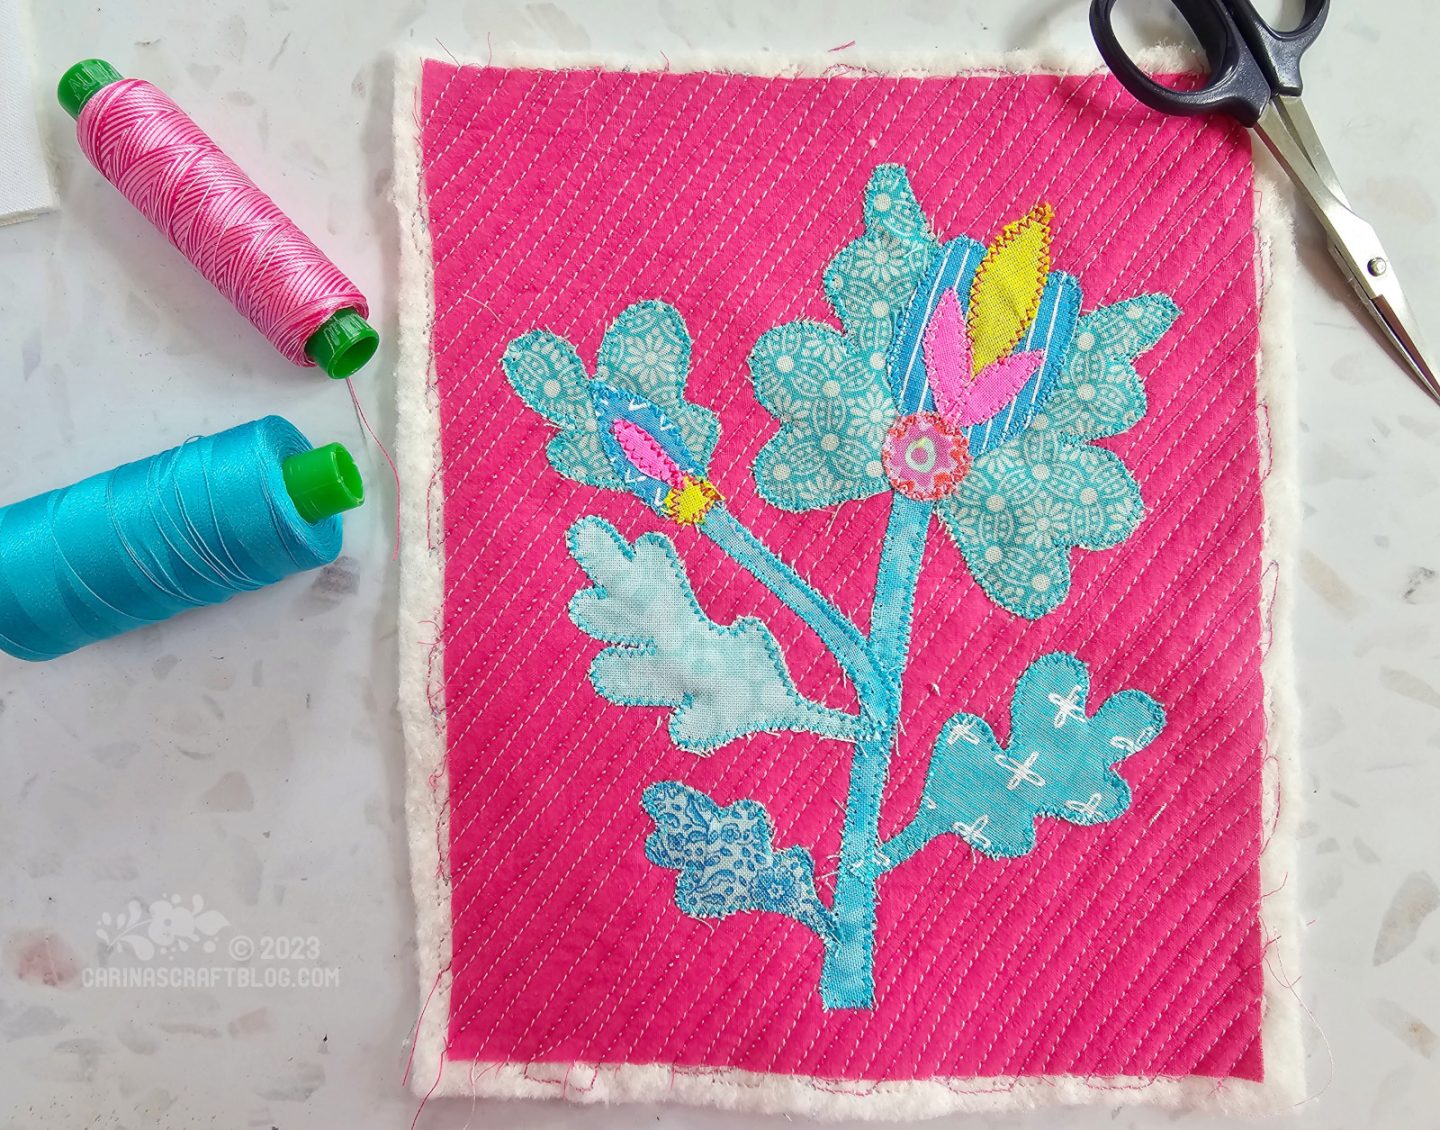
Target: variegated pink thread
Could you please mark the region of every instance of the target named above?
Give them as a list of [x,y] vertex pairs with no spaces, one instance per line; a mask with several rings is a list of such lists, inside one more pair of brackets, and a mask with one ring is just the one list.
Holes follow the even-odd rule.
[[333,315],[347,307],[366,317],[369,308],[362,293],[173,100],[147,81],[126,78],[103,87],[89,98],[77,118],[77,137],[87,157],[288,360],[307,367],[314,364],[305,351],[306,342]]

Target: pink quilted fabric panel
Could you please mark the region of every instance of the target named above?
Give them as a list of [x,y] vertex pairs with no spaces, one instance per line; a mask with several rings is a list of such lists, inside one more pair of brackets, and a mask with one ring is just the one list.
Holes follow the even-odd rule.
[[[1259,850],[1265,725],[1260,668],[1262,478],[1255,393],[1258,332],[1251,162],[1244,133],[1219,122],[1162,118],[1139,108],[1108,78],[1046,76],[782,79],[687,73],[540,72],[426,63],[418,115],[434,263],[434,357],[440,403],[445,558],[444,679],[448,740],[454,974],[447,1057],[454,1060],[702,1065],[853,1080],[1002,1075],[1262,1077]],[[1052,612],[1022,616],[991,597],[936,518],[921,563],[896,746],[878,815],[881,840],[894,838],[921,807],[931,750],[948,718],[968,711],[1008,741],[1017,682],[1038,656],[1064,651],[1090,672],[1089,710],[1127,689],[1150,695],[1166,715],[1161,736],[1115,765],[1130,790],[1128,809],[1092,827],[1039,819],[1034,850],[1012,858],[987,855],[957,834],[938,836],[874,884],[872,998],[867,1007],[826,1007],[824,946],[813,928],[775,913],[695,917],[677,907],[677,873],[645,855],[657,822],[643,800],[655,782],[680,782],[724,805],[753,798],[771,815],[775,850],[801,844],[813,854],[820,902],[835,899],[852,746],[807,732],[756,732],[699,757],[671,740],[669,709],[608,702],[586,676],[601,646],[566,613],[573,595],[592,584],[567,548],[566,531],[586,514],[606,518],[629,544],[649,530],[671,538],[704,614],[721,626],[751,614],[768,624],[800,696],[836,713],[857,709],[853,681],[806,623],[691,523],[676,525],[632,495],[563,478],[545,457],[556,428],[521,401],[501,365],[509,344],[538,329],[571,341],[591,374],[604,331],[633,303],[659,299],[679,312],[695,345],[685,397],[719,415],[719,440],[707,474],[732,515],[862,630],[868,624],[891,493],[793,513],[762,500],[751,468],[780,425],[757,400],[747,359],[767,330],[804,318],[840,328],[822,283],[828,263],[864,230],[867,189],[880,166],[901,166],[935,238],[988,241],[1041,200],[1053,207],[1048,263],[1079,281],[1085,313],[1144,294],[1169,295],[1180,315],[1136,360],[1149,407],[1134,426],[1094,444],[1117,455],[1138,484],[1146,515],[1116,547],[1070,551],[1070,591]]]

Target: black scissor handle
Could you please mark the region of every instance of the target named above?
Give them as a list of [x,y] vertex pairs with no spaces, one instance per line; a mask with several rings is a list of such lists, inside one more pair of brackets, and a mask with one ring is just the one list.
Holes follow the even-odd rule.
[[1210,76],[1201,89],[1180,92],[1156,81],[1131,59],[1114,31],[1112,14],[1117,0],[1092,0],[1090,12],[1091,30],[1103,58],[1120,83],[1145,105],[1167,114],[1190,115],[1225,113],[1248,127],[1254,125],[1273,99],[1271,79],[1256,58],[1238,25],[1221,0],[1171,0],[1195,34],[1208,61]]
[[1302,87],[1300,64],[1302,56],[1313,45],[1324,26],[1328,14],[1329,0],[1306,0],[1301,19],[1295,28],[1285,31],[1278,31],[1262,19],[1249,0],[1226,0],[1231,10],[1236,13],[1238,27],[1255,57],[1268,72],[1276,94],[1298,97]]

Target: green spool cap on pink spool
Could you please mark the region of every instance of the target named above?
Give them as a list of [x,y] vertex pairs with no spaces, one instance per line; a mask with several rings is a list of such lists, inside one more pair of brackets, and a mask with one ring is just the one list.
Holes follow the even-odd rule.
[[[330,316],[306,342],[305,353],[319,368],[333,378],[342,379],[352,376],[374,356],[379,344],[379,334],[355,308],[345,308]],[[70,67],[61,77],[57,91],[58,101],[72,118],[77,118],[88,100],[98,91],[124,77],[110,64],[102,59],[85,59]]]
[[348,450],[338,442],[284,459],[282,471],[287,491],[301,516],[312,525],[346,511],[359,507],[364,502],[364,486],[358,468]]

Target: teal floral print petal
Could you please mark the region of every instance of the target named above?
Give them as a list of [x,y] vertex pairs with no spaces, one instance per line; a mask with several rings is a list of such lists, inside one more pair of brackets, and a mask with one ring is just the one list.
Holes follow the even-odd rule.
[[622,484],[600,442],[587,377],[578,353],[568,341],[548,332],[535,330],[511,342],[501,361],[511,385],[526,404],[562,430],[548,441],[546,450],[549,461],[558,473],[583,484],[606,489],[622,489]]
[[661,409],[682,436],[686,447],[703,469],[707,469],[719,435],[718,417],[707,409],[685,401],[684,392],[691,364],[691,339],[680,313],[673,307],[660,301],[647,301],[630,306],[619,315],[607,331],[601,345],[595,379],[621,390],[633,393]]
[[1148,409],[1144,387],[1133,363],[1136,357],[1156,344],[1180,314],[1177,305],[1165,294],[1147,294],[1100,308],[1080,319],[1060,378],[1044,409],[1053,425],[1081,440],[1117,435],[1137,423]]
[[939,247],[926,222],[901,166],[880,165],[871,176],[864,205],[865,234],[841,250],[825,272],[826,293],[844,328],[843,334],[818,323],[802,321],[783,325],[763,335],[749,357],[757,398],[781,423],[780,433],[763,449],[754,467],[759,493],[774,506],[793,511],[804,511],[871,496],[889,488],[880,456],[886,435],[896,416],[894,397],[887,375],[888,356],[898,319],[904,314]]
[[1020,439],[979,456],[958,490],[938,504],[937,510],[979,584],[995,603],[1020,616],[1033,620],[1057,607],[1069,592],[1071,577],[1069,556],[1072,548],[1104,549],[1119,545],[1133,532],[1145,512],[1138,486],[1117,455],[1063,435],[1047,420],[1039,417]]
[[691,339],[679,312],[664,302],[646,301],[630,306],[619,315],[606,332],[600,348],[595,380],[590,379],[574,346],[563,338],[538,329],[513,340],[503,355],[502,366],[512,386],[525,403],[561,429],[547,444],[547,458],[558,473],[583,484],[613,490],[634,490],[630,472],[617,465],[614,442],[600,432],[613,421],[615,394],[631,394],[645,411],[660,415],[689,460],[704,472],[720,436],[718,419],[712,411],[684,399],[691,358]]
[[758,456],[754,473],[763,498],[785,510],[802,511],[875,495],[889,487],[880,459],[881,446],[896,414],[883,371],[852,351],[843,335],[817,323],[797,322],[766,332],[749,355],[757,397],[770,412],[787,423]]

